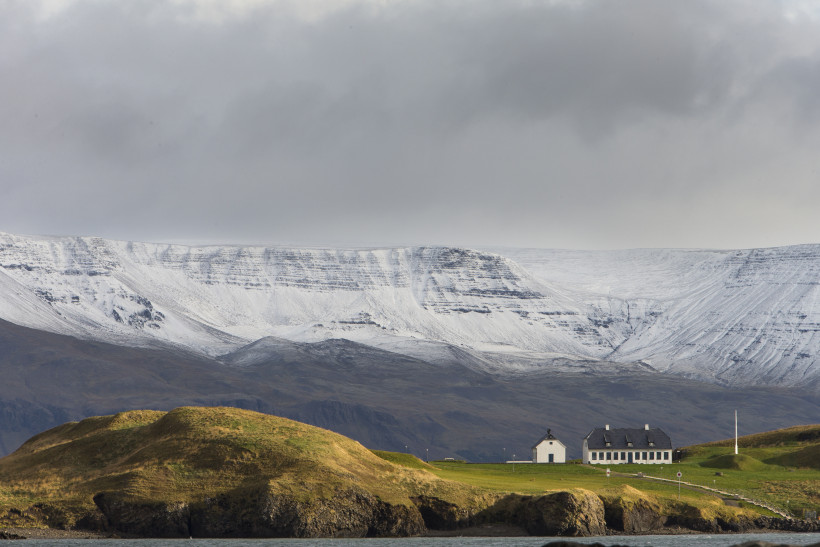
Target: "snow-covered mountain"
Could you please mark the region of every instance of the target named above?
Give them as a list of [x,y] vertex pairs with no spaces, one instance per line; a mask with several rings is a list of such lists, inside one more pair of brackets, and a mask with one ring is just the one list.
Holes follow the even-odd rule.
[[380,249],[304,249],[273,247],[189,246],[112,241],[98,238],[47,238],[0,234],[0,318],[20,325],[79,337],[137,346],[172,344],[213,356],[225,354],[256,340],[271,337],[306,342],[340,337],[434,361],[463,359],[473,366],[501,372],[521,372],[601,362],[630,365],[640,361],[654,369],[731,384],[804,385],[820,381],[820,245],[737,251],[650,250],[597,252],[504,249],[494,252],[435,247]]

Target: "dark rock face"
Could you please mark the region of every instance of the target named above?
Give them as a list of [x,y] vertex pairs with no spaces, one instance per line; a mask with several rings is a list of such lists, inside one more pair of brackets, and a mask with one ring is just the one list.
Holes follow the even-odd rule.
[[94,496],[94,502],[105,517],[106,522],[109,529],[125,534],[146,537],[180,538],[189,536],[188,505],[183,503],[140,503],[128,501],[121,495],[114,493],[101,493]]
[[604,505],[598,496],[591,492],[582,491],[558,492],[541,496],[525,496],[511,495],[504,498],[487,510],[476,515],[480,522],[504,522],[521,526],[531,535],[550,536],[565,536],[586,537],[606,534],[606,527]]
[[770,530],[794,532],[820,532],[820,521],[814,520],[794,520],[771,517],[759,517],[753,522],[754,527],[761,529]]
[[[304,538],[330,537],[341,538],[418,536],[430,530],[453,530],[490,524],[504,524],[521,528],[531,535],[583,537],[605,535],[608,530],[630,533],[643,533],[661,530],[668,526],[678,526],[701,532],[712,533],[763,531],[820,532],[819,522],[762,517],[753,520],[742,516],[730,522],[719,519],[706,519],[692,507],[683,507],[678,513],[665,517],[650,502],[641,499],[626,502],[620,498],[603,502],[595,493],[579,490],[536,496],[507,495],[486,509],[477,512],[436,498],[421,496],[412,499],[413,505],[394,505],[387,503],[356,487],[337,491],[331,497],[304,499],[288,494],[277,493],[266,487],[250,487],[191,503],[137,502],[115,492],[99,493],[94,498],[97,509],[75,520],[75,528],[140,537],[182,538],[193,537],[281,537]],[[64,529],[63,514],[39,504],[29,509],[51,526]]]
[[193,537],[283,537],[304,538],[327,537],[402,537],[422,534],[428,530],[452,530],[480,524],[500,522],[520,526],[532,535],[588,536],[605,534],[604,505],[597,496],[589,492],[561,492],[540,496],[507,496],[491,507],[476,513],[441,500],[424,496],[413,499],[415,506],[390,505],[356,488],[336,492],[332,497],[302,500],[288,494],[274,493],[265,488],[238,490],[194,503],[156,503],[134,501],[111,491],[93,497],[100,513],[83,519],[82,524],[89,528],[135,536],[176,538]]
[[660,529],[666,524],[666,517],[661,514],[659,507],[643,499],[639,499],[633,503],[628,502],[623,498],[617,498],[613,500],[604,500],[606,524],[608,528],[629,533],[641,533]]
[[414,507],[396,506],[382,502],[364,491],[352,489],[338,492],[332,498],[319,498],[308,501],[300,501],[291,496],[262,491],[247,493],[237,492],[204,501],[191,507],[191,535],[199,537],[357,537],[380,536],[408,536],[422,534],[425,530],[421,516]]
[[473,516],[470,511],[437,498],[425,496],[420,496],[413,499],[427,528],[435,530],[452,530],[469,526],[474,524]]
[[742,515],[733,520],[728,521],[721,518],[711,519],[704,518],[693,508],[687,507],[677,513],[668,517],[667,525],[686,527],[697,532],[716,533],[729,533],[748,532],[757,530],[766,531],[811,532],[820,532],[820,522],[770,517],[758,517],[753,519]]
[[338,492],[330,498],[319,498],[303,501],[286,494],[276,494],[265,489],[245,489],[194,503],[143,503],[130,501],[115,493],[100,493],[93,500],[104,516],[106,530],[143,537],[291,537],[300,538],[323,537],[418,536],[426,530],[418,509],[411,506],[395,506],[376,499],[365,491],[352,489]]

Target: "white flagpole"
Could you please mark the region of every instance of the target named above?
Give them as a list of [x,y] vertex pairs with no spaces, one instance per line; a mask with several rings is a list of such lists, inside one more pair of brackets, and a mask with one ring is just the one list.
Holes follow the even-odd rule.
[[737,410],[735,410],[735,455],[738,455],[738,425]]

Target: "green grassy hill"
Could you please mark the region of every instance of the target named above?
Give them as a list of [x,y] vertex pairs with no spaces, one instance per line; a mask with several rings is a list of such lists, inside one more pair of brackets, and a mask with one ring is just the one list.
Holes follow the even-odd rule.
[[701,490],[684,490],[679,496],[676,484],[629,475],[641,472],[670,479],[681,469],[685,481],[731,490],[746,490],[759,500],[790,501],[792,510],[820,505],[820,472],[815,468],[820,426],[793,428],[745,439],[740,457],[733,454],[733,441],[689,447],[687,459],[679,465],[618,465],[610,479],[601,466],[477,464],[450,461],[428,464],[411,455],[367,449],[351,439],[326,430],[279,417],[231,408],[182,407],[169,412],[133,411],[68,423],[33,437],[12,454],[0,460],[0,526],[79,527],[139,536],[274,537],[405,535],[499,522],[518,526],[536,535],[601,534],[605,525],[618,530],[638,532],[655,530],[668,524],[704,531],[719,531],[715,522],[749,526],[761,513],[755,508],[727,506],[720,497]]
[[[760,433],[743,436],[738,439],[739,448],[750,448],[754,449],[779,447],[784,448],[809,445],[820,445],[820,424],[796,426]],[[733,448],[735,440],[732,438],[706,443],[690,447],[690,450],[705,450],[716,447]]]
[[760,471],[766,469],[768,465],[750,456],[743,454],[725,454],[710,458],[710,459],[700,462],[699,466],[704,467],[718,469],[729,469],[745,471]]
[[412,469],[387,462],[351,439],[319,428],[273,416],[231,408],[181,407],[170,412],[134,411],[68,423],[35,436],[10,455],[0,460],[0,515],[6,525],[20,524],[31,504],[45,503],[57,524],[72,526],[103,508],[93,497],[105,492],[118,503],[141,507],[159,504],[195,504],[207,499],[229,504],[235,499],[265,493],[305,507],[352,494],[394,507],[411,507],[411,497],[425,495],[467,507],[478,507],[487,502],[478,489],[442,479],[421,468]]
[[[685,478],[702,484],[742,492],[753,498],[769,502],[800,517],[803,509],[816,510],[820,505],[820,425],[803,425],[745,436],[738,438],[739,454],[734,454],[734,438],[689,447],[685,449],[686,456],[681,464]],[[716,475],[718,471],[723,475]]]
[[405,467],[413,469],[420,469],[433,470],[435,467],[421,460],[416,456],[409,454],[394,452],[379,450],[371,450],[375,455],[389,462]]

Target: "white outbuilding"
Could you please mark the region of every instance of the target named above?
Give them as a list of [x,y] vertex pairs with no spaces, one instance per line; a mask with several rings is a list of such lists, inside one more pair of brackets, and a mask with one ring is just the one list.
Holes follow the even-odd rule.
[[564,444],[553,436],[549,428],[547,434],[532,447],[532,463],[566,463],[566,448]]

